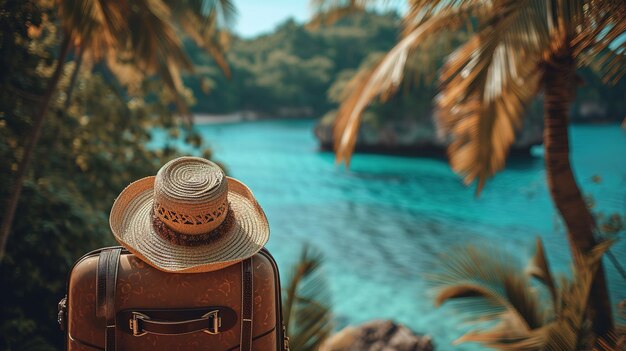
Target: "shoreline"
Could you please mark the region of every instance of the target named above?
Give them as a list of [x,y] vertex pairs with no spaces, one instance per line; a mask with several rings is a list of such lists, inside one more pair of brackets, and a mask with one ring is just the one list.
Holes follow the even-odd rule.
[[[355,153],[362,154],[396,156],[413,158],[418,157],[440,159],[448,159],[447,148],[445,145],[436,145],[420,143],[405,145],[370,145],[357,143],[355,149]],[[309,120],[317,118],[309,116],[293,116],[289,117],[277,115],[268,115],[252,111],[239,111],[234,113],[222,114],[215,114],[203,113],[193,114],[193,123],[197,125],[207,125],[230,124],[245,122],[280,120]],[[514,147],[509,150],[509,156],[518,159],[534,159],[538,157],[542,157],[542,142],[524,147]],[[598,126],[613,125],[617,125],[626,131],[626,118],[623,122],[604,119],[598,120],[591,120],[572,122],[572,125]],[[317,149],[320,152],[333,152],[333,147],[332,143],[324,142],[319,141]]]
[[246,121],[253,121],[258,119],[258,115],[257,117],[256,114],[249,114],[245,112],[237,112],[229,114],[193,114],[193,123],[200,125],[213,124],[234,123]]
[[316,117],[309,113],[293,113],[293,114],[284,112],[280,113],[269,114],[261,112],[245,110],[228,113],[219,114],[207,113],[192,113],[193,123],[201,125],[210,124],[233,123],[249,121],[272,120],[302,120],[315,119]]
[[[244,110],[230,113],[221,113],[217,114],[209,113],[192,113],[194,123],[199,124],[209,124],[232,123],[248,121],[269,120],[297,120],[320,119],[324,116],[316,117],[308,114],[300,115],[291,115],[269,114],[253,111]],[[620,126],[626,130],[626,116],[623,120],[619,119],[605,118],[591,119],[575,120],[571,121],[570,125],[606,125],[615,124]]]

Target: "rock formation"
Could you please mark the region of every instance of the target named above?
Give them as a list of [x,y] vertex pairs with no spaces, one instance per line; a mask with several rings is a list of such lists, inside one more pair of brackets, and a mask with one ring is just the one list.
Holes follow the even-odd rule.
[[434,351],[433,343],[430,337],[426,335],[416,335],[411,330],[404,326],[388,320],[375,320],[355,327],[350,325],[332,336],[320,347],[320,351]]
[[[434,120],[431,115],[418,118],[394,118],[379,120],[381,118],[368,118],[364,116],[359,132],[356,147],[356,152],[392,154],[419,156],[443,156],[446,152],[446,147],[450,140],[444,135],[439,134]],[[527,154],[532,146],[541,144],[543,131],[541,115],[534,117],[525,118],[523,129],[518,133],[516,140],[511,149],[511,153]],[[331,112],[322,118],[315,128],[314,132],[319,141],[322,150],[333,150],[333,127],[335,114]]]

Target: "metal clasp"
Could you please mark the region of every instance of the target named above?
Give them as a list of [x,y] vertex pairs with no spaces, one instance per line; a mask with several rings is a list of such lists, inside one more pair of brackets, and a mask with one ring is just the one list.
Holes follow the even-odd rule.
[[142,320],[148,320],[151,318],[150,317],[144,314],[137,312],[132,312],[132,317],[129,321],[129,327],[133,334],[133,336],[141,336],[147,334],[140,325],[139,321]]
[[209,334],[210,334],[214,335],[219,333],[219,328],[222,326],[221,319],[219,316],[219,310],[213,310],[202,316],[202,318],[208,318],[209,323],[209,327],[203,331]]

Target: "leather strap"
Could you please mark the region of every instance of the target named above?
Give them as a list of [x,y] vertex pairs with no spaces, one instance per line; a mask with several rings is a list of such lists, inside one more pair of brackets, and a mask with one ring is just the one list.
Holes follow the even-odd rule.
[[96,296],[96,313],[98,317],[103,317],[106,319],[105,342],[105,351],[115,351],[115,297],[119,260],[122,248],[105,249],[99,254],[97,275],[96,280],[97,287]]
[[106,351],[115,351],[115,327],[116,323],[115,314],[115,301],[118,270],[119,264],[119,260],[121,253],[121,248],[112,250],[109,260],[109,264],[107,269],[106,310],[106,318],[107,322],[106,335],[106,343],[105,347]]
[[171,335],[185,334],[199,331],[203,331],[210,334],[215,334],[224,332],[229,330],[235,326],[238,320],[237,313],[229,307],[225,306],[207,306],[207,307],[188,309],[136,309],[119,311],[117,314],[117,323],[116,328],[117,332],[121,332],[136,336],[148,334]]
[[99,255],[97,265],[96,288],[97,286],[96,295],[96,316],[100,318],[105,318],[106,310],[106,277],[108,262],[111,252],[111,250],[102,250]]
[[220,324],[219,311],[215,310],[200,318],[196,319],[180,321],[173,321],[153,320],[146,316],[139,314],[135,314],[135,317],[131,321],[133,324],[133,331],[137,336],[142,335],[147,333],[161,335],[177,335],[203,331],[207,332],[211,334],[216,334],[220,332],[219,325]]
[[252,344],[253,310],[253,257],[245,260],[241,263],[242,271],[242,297],[241,316],[240,351],[251,351]]

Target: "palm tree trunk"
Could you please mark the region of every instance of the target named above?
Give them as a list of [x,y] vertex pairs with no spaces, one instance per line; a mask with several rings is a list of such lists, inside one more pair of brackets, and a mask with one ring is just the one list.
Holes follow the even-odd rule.
[[0,263],[3,259],[6,251],[6,245],[17,206],[21,193],[23,183],[26,177],[28,167],[33,155],[35,147],[38,141],[45,117],[47,113],[50,101],[55,91],[63,70],[64,62],[70,47],[71,36],[66,34],[61,46],[59,55],[54,72],[48,83],[48,85],[40,104],[37,114],[34,119],[34,124],[25,142],[22,158],[18,166],[17,173],[4,209],[4,215],[0,229]]
[[[550,60],[547,64],[544,76],[545,94],[544,138],[545,148],[545,162],[548,184],[552,198],[565,223],[567,229],[569,242],[572,252],[588,252],[596,243],[594,236],[595,221],[588,208],[578,187],[571,168],[569,157],[568,124],[568,111],[575,94],[576,83],[575,76],[575,63],[568,40],[564,40],[563,47],[553,54]],[[592,283],[589,299],[590,316],[593,330],[597,335],[604,335],[613,328],[612,312],[603,265],[601,261]],[[574,265],[579,266],[583,262],[576,261]]]

